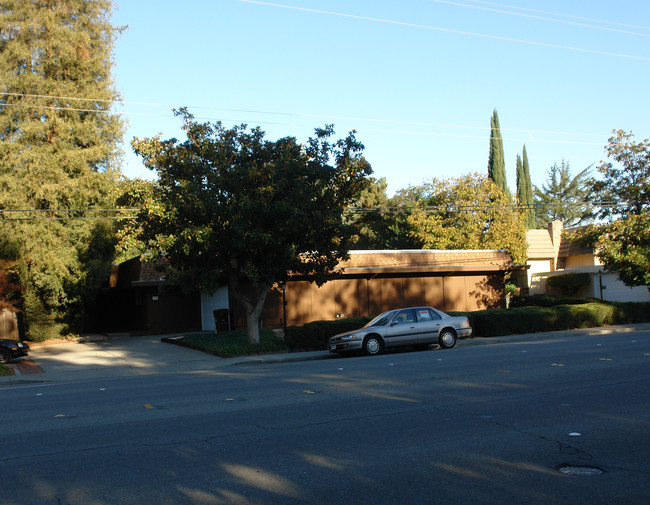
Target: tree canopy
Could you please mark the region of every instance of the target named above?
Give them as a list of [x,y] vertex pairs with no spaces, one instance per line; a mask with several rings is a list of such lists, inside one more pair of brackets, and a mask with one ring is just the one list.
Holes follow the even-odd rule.
[[541,188],[534,186],[534,199],[536,223],[538,227],[544,228],[551,222],[555,220],[561,220],[567,228],[586,224],[593,219],[593,208],[588,199],[590,167],[583,170],[576,175],[572,177],[569,163],[562,159],[561,165],[555,164],[547,171],[547,181]]
[[606,152],[617,164],[603,161],[598,168],[600,179],[591,179],[592,197],[595,205],[600,205],[599,217],[610,221],[609,223],[592,225],[573,236],[574,240],[594,248],[607,270],[618,272],[619,278],[628,286],[650,286],[650,138],[636,143],[633,139],[633,134],[618,129],[609,140]]
[[620,217],[626,217],[630,215],[639,215],[650,206],[650,138],[637,142],[633,140],[634,135],[618,129],[609,140],[605,149],[608,157],[613,159],[617,164],[604,161],[597,168],[599,179],[591,179],[591,198],[597,202],[606,203],[600,207],[599,217],[603,218]]
[[109,111],[117,95],[111,76],[113,43],[120,30],[109,23],[113,2],[106,0],[68,0],[64,2],[41,2],[5,0],[0,8],[0,196],[0,214],[3,224],[0,234],[0,257],[13,264],[12,271],[21,287],[22,304],[29,338],[36,340],[58,336],[59,331],[78,330],[83,309],[91,300],[93,292],[109,271],[114,237],[113,225],[107,221],[89,220],[87,209],[112,208],[114,184],[119,173],[123,120]]
[[154,186],[153,197],[142,210],[140,238],[146,247],[144,257],[154,259],[164,255],[170,266],[170,280],[185,289],[213,289],[226,277],[233,294],[246,309],[249,342],[259,342],[259,321],[267,294],[274,284],[286,280],[289,274],[300,274],[320,284],[332,278],[337,264],[346,257],[353,242],[353,228],[342,218],[346,207],[359,198],[372,169],[362,155],[363,147],[351,132],[346,138],[331,142],[330,138],[334,133],[331,126],[315,130],[315,135],[302,145],[292,136],[269,142],[260,128],[249,129],[245,124],[228,129],[220,123],[198,123],[185,108],[175,113],[182,118],[187,140],[151,138],[132,141],[136,153],[143,157],[146,166],[157,172],[158,180]]
[[523,216],[510,205],[507,198],[492,180],[478,174],[469,174],[461,177],[442,180],[434,179],[428,186],[428,197],[422,200],[418,209],[409,216],[413,234],[422,244],[423,248],[442,249],[507,249],[514,264],[523,264],[526,260],[526,240]]

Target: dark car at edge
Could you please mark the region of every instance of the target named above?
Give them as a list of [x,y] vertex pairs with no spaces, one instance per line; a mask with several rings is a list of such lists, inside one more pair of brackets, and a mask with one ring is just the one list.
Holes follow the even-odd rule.
[[29,352],[29,346],[25,343],[13,340],[0,339],[0,363],[6,363],[11,360],[20,357],[27,356]]

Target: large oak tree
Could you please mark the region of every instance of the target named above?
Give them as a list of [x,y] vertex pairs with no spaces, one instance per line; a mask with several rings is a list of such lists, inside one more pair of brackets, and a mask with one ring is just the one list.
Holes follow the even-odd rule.
[[140,237],[146,246],[144,258],[154,259],[164,255],[170,265],[169,280],[186,290],[213,289],[226,277],[233,294],[245,307],[249,343],[259,343],[259,321],[267,294],[275,283],[285,281],[289,274],[300,274],[320,284],[332,278],[338,263],[346,258],[353,241],[353,228],[342,218],[346,207],[358,198],[371,172],[370,166],[362,156],[363,147],[351,133],[344,139],[329,141],[334,132],[331,126],[315,130],[315,135],[303,145],[291,136],[274,141],[265,140],[263,131],[258,128],[249,129],[244,125],[227,129],[220,123],[200,123],[184,108],[176,113],[182,117],[187,140],[151,138],[133,141],[133,148],[158,175],[153,198],[142,210]]

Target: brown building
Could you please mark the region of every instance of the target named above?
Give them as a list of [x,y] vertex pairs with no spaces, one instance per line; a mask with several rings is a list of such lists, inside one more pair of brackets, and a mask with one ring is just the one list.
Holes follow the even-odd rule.
[[[524,286],[526,266],[511,265],[509,254],[502,250],[408,250],[404,251],[351,251],[349,260],[340,264],[341,276],[319,287],[300,276],[291,276],[284,287],[275,286],[268,295],[262,320],[263,327],[278,328],[284,325],[283,295],[286,302],[287,325],[303,324],[309,321],[374,315],[394,307],[417,305],[429,305],[444,311],[469,311],[503,306],[505,275],[510,274],[512,279],[520,277]],[[159,333],[198,330],[232,329],[246,327],[244,310],[229,294],[227,284],[210,294],[198,291],[187,296],[166,285],[164,275],[153,266],[132,259],[117,266],[111,279],[111,286],[104,294],[98,319],[99,330]]]

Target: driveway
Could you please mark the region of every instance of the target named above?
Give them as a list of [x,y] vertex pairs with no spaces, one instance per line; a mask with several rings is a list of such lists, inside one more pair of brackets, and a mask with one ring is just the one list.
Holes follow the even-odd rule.
[[16,379],[45,380],[49,381],[58,379],[75,380],[90,379],[108,375],[119,376],[184,371],[198,367],[210,368],[220,358],[199,351],[162,342],[160,336],[144,336],[140,337],[128,337],[108,338],[88,337],[76,343],[66,343],[47,345],[33,345],[28,358],[9,363],[17,372],[16,376],[0,378],[0,380]]

